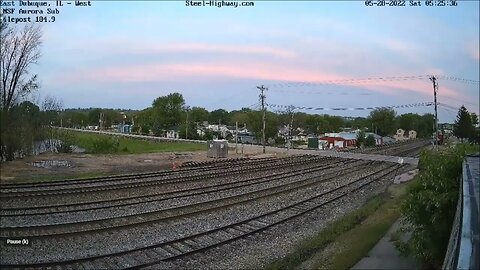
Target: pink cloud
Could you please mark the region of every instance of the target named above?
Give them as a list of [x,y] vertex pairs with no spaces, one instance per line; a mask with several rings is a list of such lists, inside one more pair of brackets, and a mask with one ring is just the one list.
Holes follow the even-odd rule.
[[[85,81],[101,83],[120,82],[132,83],[153,82],[158,82],[168,80],[185,80],[186,77],[193,80],[204,78],[211,80],[226,79],[224,78],[263,80],[285,82],[304,82],[311,83],[333,81],[351,79],[345,75],[325,72],[311,68],[300,67],[293,65],[277,65],[263,62],[241,61],[237,61],[233,63],[220,62],[208,63],[163,64],[134,65],[122,67],[115,67],[101,68],[79,72],[61,79],[60,83],[65,84],[80,83]],[[432,95],[432,85],[428,79],[421,80],[389,81],[365,81],[361,83],[351,83],[350,85],[394,96],[401,95],[408,93],[417,93],[428,97]],[[442,87],[442,95],[454,97],[459,97],[458,92],[446,87]]]

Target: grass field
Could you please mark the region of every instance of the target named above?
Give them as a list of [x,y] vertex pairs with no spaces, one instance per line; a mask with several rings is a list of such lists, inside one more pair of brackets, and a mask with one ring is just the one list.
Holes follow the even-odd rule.
[[167,152],[176,152],[195,151],[206,150],[206,145],[197,143],[179,142],[157,142],[135,139],[126,138],[121,136],[115,137],[107,135],[81,132],[65,131],[61,131],[60,139],[68,141],[69,143],[80,147],[86,149],[86,151],[90,153],[113,154],[133,154],[144,153]]

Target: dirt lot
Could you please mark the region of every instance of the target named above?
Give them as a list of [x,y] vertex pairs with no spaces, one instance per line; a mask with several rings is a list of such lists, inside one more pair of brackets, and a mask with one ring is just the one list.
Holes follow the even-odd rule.
[[[32,182],[54,180],[73,178],[80,178],[106,175],[141,172],[154,171],[167,169],[171,169],[174,163],[178,164],[189,161],[195,161],[212,160],[206,157],[206,152],[202,151],[195,152],[167,153],[132,154],[130,155],[108,155],[74,154],[44,153],[38,156],[33,156],[1,164],[0,183],[11,183]],[[233,149],[229,151],[228,157],[233,158],[242,156],[256,158],[266,156],[273,156],[270,154],[261,155],[257,150],[249,150],[244,152],[244,155],[238,154]]]

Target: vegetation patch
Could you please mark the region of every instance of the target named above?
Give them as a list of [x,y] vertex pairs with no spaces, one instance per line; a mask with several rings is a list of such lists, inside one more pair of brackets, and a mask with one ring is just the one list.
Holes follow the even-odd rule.
[[448,244],[451,228],[455,214],[459,191],[463,160],[466,154],[473,152],[478,152],[479,145],[467,145],[461,144],[454,147],[445,148],[440,151],[435,151],[431,150],[422,152],[419,163],[420,169],[417,182],[408,189],[408,195],[402,206],[402,216],[406,220],[406,224],[412,232],[412,236],[407,242],[398,244],[402,253],[412,256],[423,262],[425,268],[441,268]]
[[368,254],[369,252],[382,237],[386,234],[388,230],[399,217],[399,202],[405,197],[403,196],[392,199],[389,199],[380,207],[360,224],[347,232],[338,237],[335,241],[335,254],[331,255],[329,260],[315,262],[315,268],[340,269],[348,269],[352,267],[360,260]]
[[284,258],[273,263],[266,267],[268,269],[292,269],[309,259],[318,252],[325,248],[328,245],[334,242],[343,234],[349,231],[357,226],[378,209],[384,205],[387,199],[385,196],[380,195],[373,197],[369,200],[360,208],[330,224],[322,231],[318,234],[298,244],[293,251]]
[[[409,183],[393,186],[387,194],[376,195],[369,200],[360,208],[334,222],[329,224],[325,229],[318,234],[298,244],[294,250],[284,258],[273,263],[266,268],[269,269],[293,269],[308,261],[308,268],[341,269],[347,269],[351,267],[362,258],[367,255],[371,249],[386,233],[391,226],[398,218],[400,214],[400,203],[405,197],[406,187],[411,184]],[[334,247],[328,251],[329,255],[317,256],[327,247]]]
[[69,137],[69,143],[77,145],[82,148],[86,149],[87,152],[98,154],[133,154],[144,153],[167,152],[173,152],[194,151],[205,150],[206,146],[202,144],[183,142],[156,142],[127,138],[120,136],[113,136],[83,132],[67,131],[62,131],[61,134],[69,134],[71,135],[61,137]]

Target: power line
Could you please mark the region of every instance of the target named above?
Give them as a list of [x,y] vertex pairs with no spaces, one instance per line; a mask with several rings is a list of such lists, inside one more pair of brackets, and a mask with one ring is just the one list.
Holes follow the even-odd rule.
[[457,82],[461,83],[470,84],[479,84],[480,82],[480,81],[476,80],[473,80],[461,78],[456,77],[452,76],[440,75],[436,77],[444,80],[448,80]]
[[[419,80],[423,80],[430,79],[433,75],[414,75],[412,76],[393,76],[379,77],[357,78],[346,79],[336,80],[329,80],[312,82],[300,81],[285,81],[277,83],[271,84],[269,86],[270,89],[277,88],[301,87],[303,86],[310,87],[314,86],[351,85],[369,83],[383,82],[396,81]],[[454,81],[456,82],[468,84],[479,84],[480,81],[461,78],[453,76],[441,75],[434,75],[437,79]]]
[[441,106],[452,109],[453,110],[458,111],[459,108],[453,106],[443,103],[438,103],[439,106]]
[[278,108],[282,108],[286,109],[291,108],[299,110],[304,110],[337,111],[345,111],[366,110],[371,110],[387,108],[407,108],[425,106],[431,106],[435,104],[432,102],[423,102],[421,103],[407,104],[401,105],[387,106],[365,107],[352,107],[348,108],[344,107],[331,108],[321,107],[312,107],[300,106],[286,105],[268,104],[269,107]]
[[470,102],[458,99],[451,97],[445,97],[447,98],[464,104],[477,105],[478,107],[479,103]]
[[297,82],[282,82],[274,84],[269,85],[270,88],[279,87],[277,88],[286,87],[312,86],[335,85],[348,85],[352,84],[377,82],[396,81],[417,80],[428,79],[431,75],[416,75],[414,76],[394,76],[380,77],[358,78],[347,79],[335,80],[331,80],[312,82],[307,82],[303,81]]
[[442,104],[439,104],[439,108],[445,110],[445,111],[454,112],[456,113],[457,111],[453,109],[446,107],[442,106]]
[[456,119],[456,115],[455,115],[451,112],[455,112],[454,111],[447,108],[439,107],[441,109],[448,113],[449,115],[450,116],[454,119]]
[[251,105],[245,108],[250,109],[254,109],[255,110],[259,108],[260,103],[259,102],[255,102],[257,103]]

